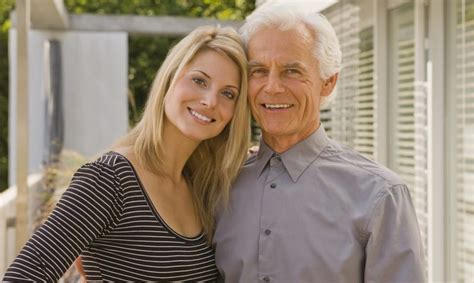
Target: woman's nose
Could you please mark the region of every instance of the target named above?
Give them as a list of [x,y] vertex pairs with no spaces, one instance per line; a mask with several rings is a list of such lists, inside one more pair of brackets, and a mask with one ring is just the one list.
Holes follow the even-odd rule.
[[217,100],[217,94],[213,91],[209,90],[211,91],[205,93],[202,97],[200,102],[201,102],[202,105],[206,106],[206,108],[213,108],[216,106]]

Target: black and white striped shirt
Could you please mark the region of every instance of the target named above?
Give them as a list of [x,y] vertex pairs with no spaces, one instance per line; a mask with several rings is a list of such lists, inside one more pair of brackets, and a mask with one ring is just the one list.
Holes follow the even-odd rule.
[[215,264],[213,250],[207,245],[204,233],[193,238],[183,237],[167,226],[155,209],[139,181],[133,168],[127,159],[118,153],[109,152],[94,162],[86,164],[76,172],[70,185],[47,220],[27,243],[5,274],[4,281],[15,281],[28,279],[36,281],[57,281],[70,266],[77,257],[81,254],[88,281],[215,281],[218,274]]

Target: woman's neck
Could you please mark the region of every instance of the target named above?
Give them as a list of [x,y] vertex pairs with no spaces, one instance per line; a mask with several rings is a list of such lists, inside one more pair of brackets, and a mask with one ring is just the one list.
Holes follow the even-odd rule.
[[185,136],[177,129],[169,123],[164,122],[164,126],[162,139],[163,153],[162,159],[165,165],[164,172],[173,182],[178,182],[182,179],[182,175],[185,165],[192,154],[199,144],[200,142],[192,140]]

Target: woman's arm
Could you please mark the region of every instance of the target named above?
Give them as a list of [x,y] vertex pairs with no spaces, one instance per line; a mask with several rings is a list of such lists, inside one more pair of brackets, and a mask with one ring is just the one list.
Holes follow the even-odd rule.
[[71,265],[84,249],[88,247],[92,242],[103,234],[115,221],[120,213],[122,199],[117,180],[114,170],[109,165],[97,162],[84,165],[76,172],[69,187],[63,195],[45,223],[36,231],[7,270],[3,281],[11,281],[26,280],[54,282],[58,280]]

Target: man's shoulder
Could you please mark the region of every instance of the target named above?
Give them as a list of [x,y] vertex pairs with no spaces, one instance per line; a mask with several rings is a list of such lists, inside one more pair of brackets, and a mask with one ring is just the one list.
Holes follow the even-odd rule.
[[244,163],[244,167],[246,166],[250,166],[254,165],[257,159],[258,151],[254,151],[256,152],[251,152],[249,156],[248,156],[246,161]]
[[258,166],[258,152],[254,152],[250,154],[249,155],[240,170],[235,182],[234,186],[244,180],[248,181],[249,180],[253,180],[257,178],[258,178],[259,174],[256,174]]
[[321,155],[322,158],[328,161],[329,166],[334,167],[334,170],[341,170],[341,172],[351,173],[357,178],[365,178],[384,183],[388,186],[403,184],[403,182],[397,174],[383,165],[375,161],[368,156],[357,151],[349,147],[334,142],[324,150]]

